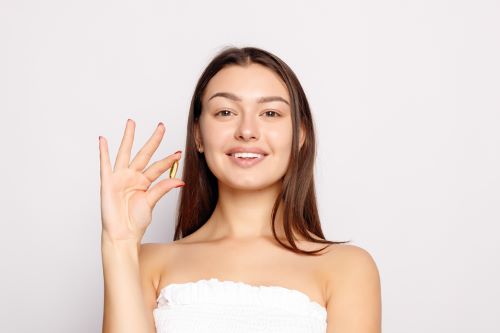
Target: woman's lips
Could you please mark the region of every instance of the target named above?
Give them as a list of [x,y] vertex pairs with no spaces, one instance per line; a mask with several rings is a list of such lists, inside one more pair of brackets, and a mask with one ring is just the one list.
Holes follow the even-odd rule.
[[232,155],[227,155],[230,159],[232,162],[241,167],[246,168],[253,166],[261,161],[267,156],[264,155],[259,156],[261,157],[251,158],[238,158]]

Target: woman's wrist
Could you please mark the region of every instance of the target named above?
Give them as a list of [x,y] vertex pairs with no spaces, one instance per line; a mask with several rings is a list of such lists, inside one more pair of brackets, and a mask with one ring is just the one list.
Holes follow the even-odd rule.
[[113,251],[113,252],[117,251],[119,252],[134,253],[138,254],[140,250],[141,244],[141,239],[114,239],[108,235],[104,230],[101,236],[101,247],[102,251]]

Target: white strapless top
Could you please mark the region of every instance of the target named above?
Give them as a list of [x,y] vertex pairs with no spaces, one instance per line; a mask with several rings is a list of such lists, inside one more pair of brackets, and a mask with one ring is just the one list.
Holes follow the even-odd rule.
[[169,284],[162,289],[157,299],[157,306],[153,311],[157,333],[193,333],[200,332],[207,333],[211,332],[224,333],[262,333],[266,332],[279,333],[326,333],[326,327],[327,311],[325,307],[310,299],[306,294],[296,290],[278,286],[255,286],[240,282],[211,278],[193,282]]

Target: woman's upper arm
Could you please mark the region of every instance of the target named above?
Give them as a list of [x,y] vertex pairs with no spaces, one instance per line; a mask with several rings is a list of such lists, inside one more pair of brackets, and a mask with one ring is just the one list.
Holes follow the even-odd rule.
[[139,256],[139,262],[141,281],[143,295],[146,306],[151,316],[151,319],[154,319],[152,313],[157,304],[156,302],[157,296],[156,297],[157,288],[158,272],[157,261],[159,248],[162,244],[149,243],[141,244]]
[[352,245],[342,245],[333,253],[329,259],[330,267],[327,288],[328,299],[327,304],[327,333],[381,333],[381,290],[379,273],[375,262],[370,254],[362,248]]

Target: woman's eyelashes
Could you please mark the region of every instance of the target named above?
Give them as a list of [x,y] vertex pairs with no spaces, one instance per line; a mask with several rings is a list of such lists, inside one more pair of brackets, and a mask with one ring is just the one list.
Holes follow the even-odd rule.
[[[281,114],[278,112],[273,110],[269,110],[262,113],[269,117],[267,118],[274,118],[281,117]],[[228,117],[231,113],[233,113],[232,111],[224,109],[225,110],[221,110],[216,113],[216,116]]]

